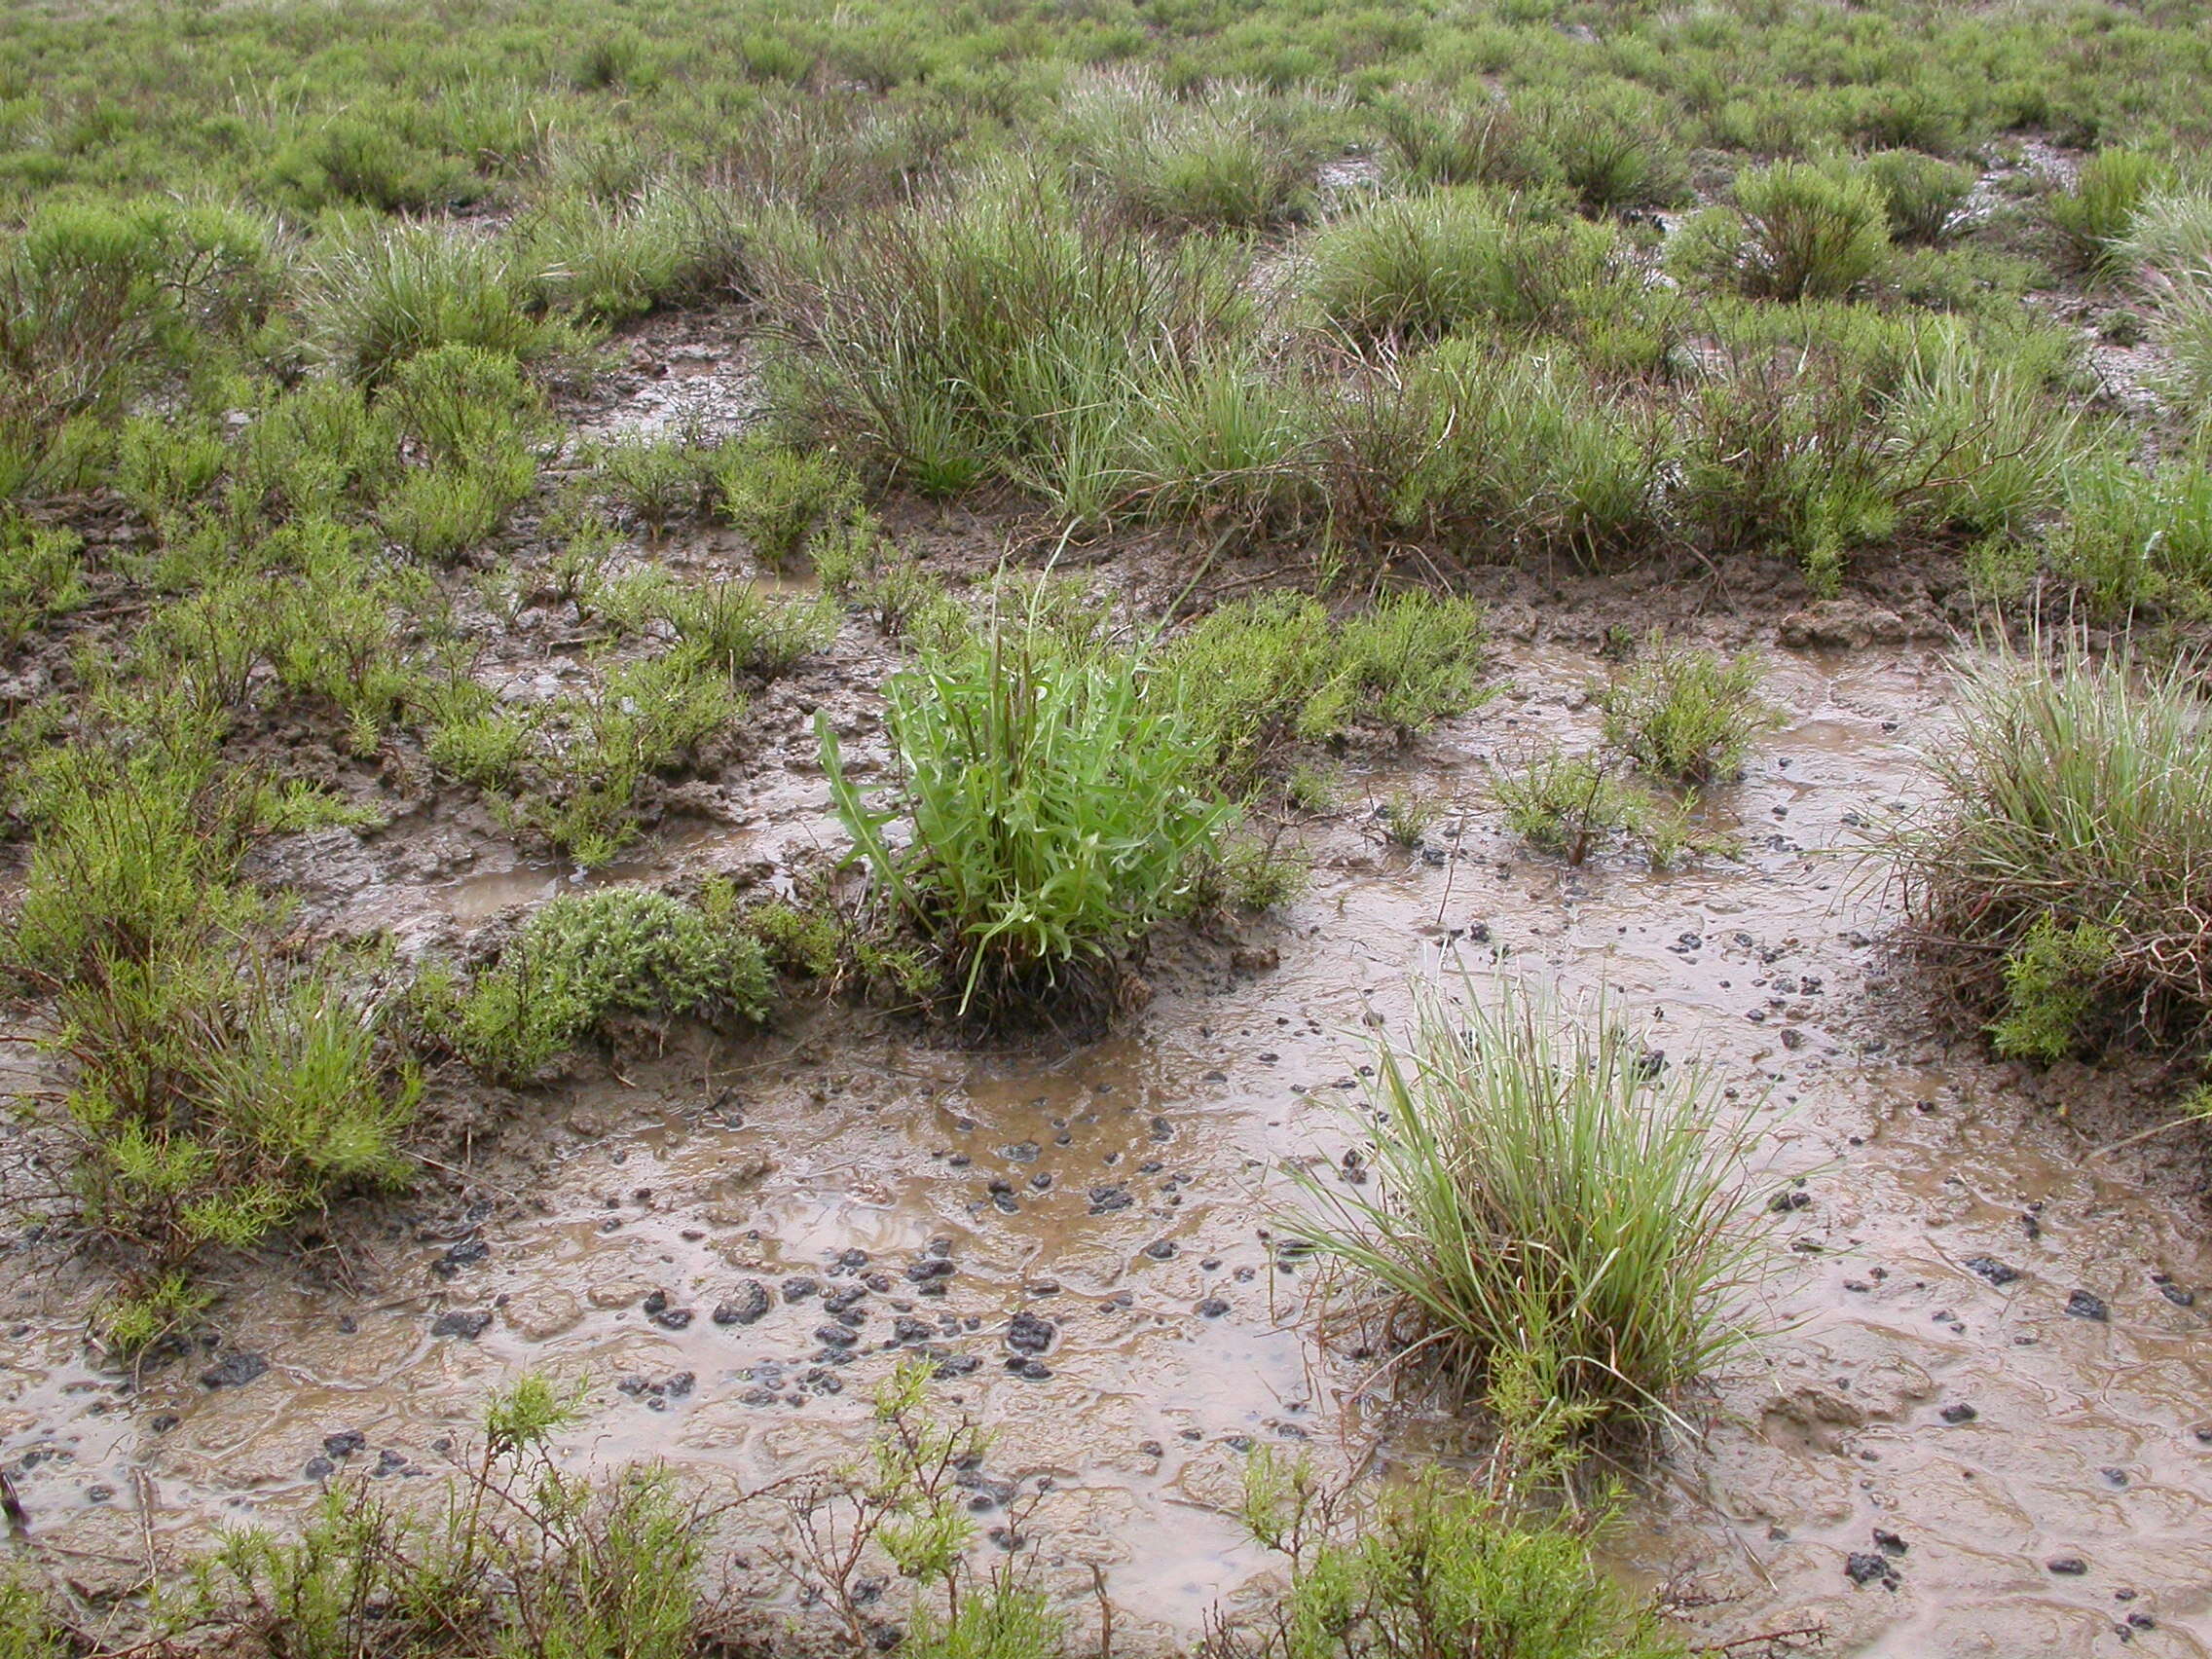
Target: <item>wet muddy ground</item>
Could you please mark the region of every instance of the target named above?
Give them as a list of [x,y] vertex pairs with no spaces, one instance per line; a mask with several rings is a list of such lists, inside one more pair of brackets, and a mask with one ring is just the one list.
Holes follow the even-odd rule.
[[[1613,1554],[1712,1639],[1818,1627],[1838,1655],[2212,1654],[2212,1261],[2198,1198],[2150,1151],[2091,1156],[2128,1124],[2104,1121],[2088,1076],[2031,1078],[1932,1029],[1912,966],[1890,951],[1895,901],[1856,861],[1862,825],[1922,790],[1918,755],[1946,738],[1942,665],[1920,647],[1775,653],[1769,690],[1791,716],[1710,809],[1745,852],[1660,876],[1625,858],[1571,870],[1512,844],[1484,794],[1485,765],[1548,737],[1594,738],[1596,659],[1563,646],[1505,645],[1499,698],[1378,765],[1347,769],[1341,812],[1299,830],[1317,862],[1308,894],[1235,938],[1169,942],[1149,966],[1155,996],[1121,1035],[1093,1047],[963,1051],[847,1007],[798,1011],[745,1045],[681,1034],[662,1052],[583,1063],[564,1086],[520,1096],[516,1123],[453,1205],[394,1206],[374,1241],[234,1275],[219,1347],[128,1384],[86,1358],[87,1279],[32,1241],[6,1252],[0,1446],[40,1543],[86,1585],[118,1581],[223,1525],[294,1514],[334,1469],[427,1483],[494,1382],[528,1367],[589,1381],[589,1411],[569,1444],[577,1460],[664,1457],[691,1476],[750,1485],[851,1451],[866,1433],[867,1390],[902,1351],[927,1346],[950,1373],[940,1388],[998,1433],[974,1495],[985,1529],[1004,1526],[1007,1481],[1051,1488],[1026,1526],[1053,1581],[1088,1597],[1091,1563],[1103,1568],[1125,1650],[1172,1647],[1270,1568],[1228,1513],[1253,1445],[1304,1446],[1331,1470],[1451,1449],[1451,1425],[1315,1343],[1311,1268],[1279,1255],[1284,1161],[1340,1154],[1371,1041],[1403,1021],[1410,977],[1512,974],[1633,1011],[1673,1064],[1701,1056],[1756,1115],[1751,1225],[1774,1246],[1755,1313],[1771,1332],[1720,1381],[1701,1423],[1636,1499]],[[403,881],[388,851],[329,846],[331,922],[452,940],[568,879],[558,867],[441,858]],[[799,768],[752,793],[747,814],[666,828],[619,876],[783,872],[835,839],[821,780]],[[1373,807],[1407,789],[1436,795],[1442,811],[1419,850],[1386,844]]]

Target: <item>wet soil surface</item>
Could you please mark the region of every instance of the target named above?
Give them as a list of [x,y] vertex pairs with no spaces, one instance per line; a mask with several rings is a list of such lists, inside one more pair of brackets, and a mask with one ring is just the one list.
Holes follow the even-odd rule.
[[[1751,1225],[1773,1245],[1755,1314],[1773,1329],[1701,1406],[1702,1439],[1677,1449],[1636,1498],[1614,1555],[1710,1639],[1817,1626],[1839,1655],[2212,1654],[2212,1262],[2199,1200],[2153,1150],[2091,1155],[2144,1118],[2107,1115],[2112,1085],[1994,1064],[1926,1024],[1915,966],[1890,954],[1895,901],[1855,863],[1862,824],[1922,789],[1917,756],[1947,735],[1942,665],[1922,647],[1776,652],[1770,689],[1791,716],[1709,809],[1745,852],[1661,876],[1625,858],[1571,870],[1511,843],[1484,793],[1485,766],[1547,738],[1593,738],[1594,657],[1526,645],[1501,653],[1506,694],[1374,769],[1349,768],[1341,813],[1300,830],[1318,861],[1312,888],[1270,921],[1159,952],[1150,1006],[1118,1037],[1090,1047],[965,1052],[845,1007],[799,1014],[749,1045],[686,1036],[520,1097],[501,1154],[453,1206],[392,1210],[372,1245],[236,1274],[218,1346],[127,1383],[92,1365],[81,1342],[91,1281],[33,1241],[0,1254],[0,1448],[40,1543],[84,1583],[120,1578],[224,1525],[294,1515],[334,1470],[427,1487],[492,1383],[532,1367],[589,1382],[589,1410],[569,1443],[577,1461],[663,1457],[692,1477],[750,1485],[850,1453],[866,1433],[867,1390],[905,1351],[937,1356],[940,1388],[998,1434],[973,1497],[985,1530],[1005,1526],[1008,1482],[1051,1488],[1026,1526],[1053,1581],[1085,1595],[1100,1566],[1130,1651],[1188,1642],[1210,1607],[1270,1572],[1229,1513],[1251,1447],[1304,1447],[1332,1471],[1454,1450],[1454,1424],[1417,1401],[1385,1402],[1369,1366],[1316,1345],[1312,1267],[1281,1249],[1286,1161],[1340,1157],[1372,1041],[1404,1021],[1410,976],[1513,974],[1635,1013],[1671,1065],[1701,1057],[1756,1116]],[[754,797],[752,821],[667,828],[626,873],[661,879],[732,868],[774,874],[834,840],[821,779],[795,770]],[[380,873],[323,907],[335,918],[451,938],[568,878],[525,864],[396,884]],[[1386,844],[1374,807],[1410,789],[1436,796],[1441,813],[1420,849]]]

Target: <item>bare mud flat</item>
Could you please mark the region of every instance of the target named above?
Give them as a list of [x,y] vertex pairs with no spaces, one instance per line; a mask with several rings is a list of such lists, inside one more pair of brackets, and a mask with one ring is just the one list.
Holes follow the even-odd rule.
[[[1117,1038],[1082,1049],[964,1052],[850,1008],[817,1009],[745,1046],[681,1038],[656,1056],[586,1064],[561,1088],[529,1093],[464,1208],[394,1208],[373,1246],[317,1254],[227,1286],[223,1346],[128,1383],[90,1365],[82,1341],[91,1281],[33,1238],[6,1250],[0,1449],[40,1540],[88,1586],[125,1578],[220,1526],[294,1515],[335,1467],[427,1481],[496,1381],[532,1367],[591,1383],[576,1459],[665,1458],[691,1477],[755,1486],[860,1444],[870,1383],[918,1346],[942,1355],[941,1397],[974,1411],[998,1437],[974,1496],[985,1529],[1001,1526],[1010,1483],[1051,1488],[1026,1526],[1053,1581],[1083,1599],[1100,1567],[1129,1652],[1187,1644],[1210,1608],[1272,1570],[1230,1513],[1252,1446],[1304,1447],[1331,1470],[1454,1451],[1454,1426],[1378,1385],[1371,1366],[1315,1346],[1312,1269],[1280,1248],[1285,1161],[1342,1155],[1373,1036],[1402,1025],[1414,977],[1513,974],[1633,1012],[1671,1065],[1702,1059],[1757,1114],[1754,1225],[1774,1245],[1756,1317],[1772,1331],[1717,1385],[1702,1425],[1638,1493],[1613,1554],[1711,1640],[1817,1627],[1829,1654],[2212,1654],[2212,1260],[2197,1198],[2146,1151],[2091,1156],[2125,1130],[2102,1120],[2091,1075],[2030,1077],[1927,1026],[1913,974],[1890,954],[1895,900],[1856,861],[1863,824],[1923,789],[1918,756],[1947,735],[1942,664],[1922,651],[1776,652],[1767,688],[1790,716],[1710,809],[1745,851],[1660,876],[1626,859],[1568,869],[1511,841],[1484,793],[1484,764],[1542,739],[1591,737],[1596,658],[1552,646],[1504,646],[1500,697],[1378,767],[1348,771],[1342,813],[1303,830],[1317,866],[1308,893],[1235,940],[1178,941],[1155,958],[1153,1001]],[[829,836],[827,790],[794,770],[743,830],[670,833],[622,873],[656,878],[783,862]],[[559,869],[528,866],[365,892],[335,906],[396,928],[473,925],[566,879]],[[1423,848],[1388,846],[1372,808],[1406,789],[1440,797]]]

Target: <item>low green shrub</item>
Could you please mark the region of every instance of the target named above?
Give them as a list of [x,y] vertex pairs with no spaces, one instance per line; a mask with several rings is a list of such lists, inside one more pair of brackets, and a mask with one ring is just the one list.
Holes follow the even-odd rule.
[[379,401],[396,417],[401,432],[417,441],[433,464],[496,471],[545,435],[547,411],[544,392],[526,379],[514,355],[465,343],[450,342],[425,347],[394,365]]
[[339,1481],[324,1493],[294,1536],[259,1528],[234,1529],[197,1566],[188,1607],[193,1621],[242,1647],[289,1653],[299,1659],[363,1659],[393,1644],[460,1659],[554,1659],[582,1654],[622,1654],[627,1659],[686,1659],[708,1644],[708,1604],[701,1585],[705,1524],[700,1506],[680,1498],[670,1476],[656,1465],[634,1466],[608,1477],[571,1474],[555,1459],[549,1437],[575,1417],[578,1402],[535,1374],[493,1395],[485,1410],[480,1446],[462,1461],[441,1503],[420,1509],[394,1500],[365,1478]]
[[616,504],[634,514],[652,539],[658,541],[671,522],[703,511],[710,498],[714,453],[685,435],[659,437],[630,431],[588,451],[585,458],[597,486]]
[[179,395],[192,369],[237,344],[266,318],[281,286],[276,235],[267,223],[240,210],[186,206],[158,199],[126,202],[63,197],[43,202],[15,234],[0,237],[0,501],[28,492],[78,488],[104,469],[114,424],[154,394]]
[[272,524],[287,519],[348,514],[379,498],[400,472],[401,451],[397,417],[389,406],[372,401],[360,386],[336,378],[315,378],[290,389],[268,394],[231,455],[224,490],[227,510],[241,523]]
[[1306,1461],[1288,1465],[1263,1447],[1245,1463],[1243,1521],[1257,1542],[1287,1558],[1289,1587],[1256,1632],[1230,1619],[1204,1650],[1207,1659],[1420,1659],[1440,1652],[1523,1659],[1686,1659],[1691,1650],[1647,1607],[1614,1585],[1597,1557],[1606,1514],[1569,1508],[1542,1514],[1532,1496],[1515,1489],[1542,1471],[1494,1474],[1485,1482],[1434,1467],[1357,1499],[1350,1492],[1325,1490]]
[[490,967],[462,988],[448,969],[435,969],[417,984],[418,1017],[426,1031],[491,1077],[527,1083],[619,1014],[658,1019],[682,1016],[714,1020],[735,1016],[757,1022],[766,1017],[771,984],[760,944],[737,914],[732,892],[713,888],[696,906],[644,887],[611,887],[556,898],[535,912]]
[[1748,1334],[1732,1299],[1753,1270],[1738,1169],[1745,1127],[1724,1112],[1711,1077],[1693,1064],[1653,1064],[1641,1036],[1601,1007],[1588,1019],[1571,1017],[1507,983],[1485,997],[1470,980],[1456,1000],[1423,987],[1407,1046],[1382,1045],[1368,1108],[1357,1116],[1370,1147],[1375,1187],[1350,1186],[1310,1168],[1295,1174],[1306,1200],[1291,1225],[1379,1298],[1372,1316],[1389,1346],[1418,1351],[1458,1398],[1484,1399],[1508,1367],[1525,1365],[1552,1426],[1576,1434],[1644,1428],[1670,1420],[1683,1392],[1736,1348]]
[[6,940],[12,964],[34,973],[56,988],[94,980],[117,964],[147,960],[180,938],[196,940],[246,932],[266,911],[266,901],[235,887],[231,878],[252,830],[251,793],[217,783],[205,754],[140,754],[129,760],[92,749],[60,754],[43,775],[30,863]]
[[828,598],[811,603],[766,596],[751,583],[721,580],[673,588],[662,613],[685,648],[703,655],[716,670],[732,678],[747,675],[768,678],[786,674],[803,658],[821,650],[834,638],[836,611]]
[[[1069,648],[1032,612],[1022,621],[997,617],[984,629],[922,659],[887,683],[887,719],[900,770],[886,808],[869,808],[842,767],[834,732],[819,714],[816,729],[839,815],[868,869],[877,901],[895,923],[936,950],[960,987],[959,1014],[1016,1019],[1046,1006],[1079,1019],[1113,1008],[1122,955],[1184,903],[1198,862],[1211,852],[1230,811],[1206,785],[1210,746],[1142,656]],[[883,830],[899,818],[910,825],[910,840],[895,849]]]
[[157,522],[205,494],[223,473],[230,453],[222,435],[210,425],[167,418],[134,417],[123,423],[117,436],[114,481],[118,493],[146,519]]
[[16,649],[50,621],[84,607],[92,595],[86,577],[82,537],[59,528],[34,525],[14,516],[0,516],[0,652]]
[[245,1247],[344,1189],[397,1181],[409,1168],[399,1143],[420,1095],[420,1079],[382,1040],[382,1015],[358,966],[335,955],[301,965],[278,955],[267,941],[276,905],[239,881],[238,868],[256,828],[300,817],[307,800],[240,772],[220,779],[210,728],[180,721],[144,735],[126,755],[93,747],[65,751],[42,772],[31,812],[35,836],[26,879],[4,937],[9,971],[53,997],[57,1042],[76,1068],[63,1104],[75,1154],[70,1179],[87,1225],[137,1251],[137,1274],[154,1280],[184,1269],[206,1247]]
[[1892,240],[1927,246],[1939,246],[1960,235],[1972,221],[1969,205],[1977,178],[1973,171],[1916,150],[1886,150],[1863,159],[1858,168],[1881,196]]
[[54,1603],[29,1584],[11,1576],[0,1579],[0,1659],[72,1659],[79,1649],[74,1632]]
[[850,512],[858,503],[857,483],[831,453],[798,450],[759,438],[740,437],[723,444],[712,462],[716,503],[721,517],[748,539],[760,563],[777,570],[795,558],[811,533],[822,524]]
[[1738,777],[1751,737],[1781,723],[1782,714],[1760,696],[1763,663],[1749,651],[1725,660],[1713,651],[1671,643],[1661,631],[1653,631],[1637,662],[1607,687],[1600,699],[1605,741],[1644,770],[1673,781],[1696,785]]
[[430,564],[452,564],[490,538],[529,492],[535,473],[529,455],[509,451],[478,464],[454,463],[410,469],[385,497],[378,513],[380,527],[390,541],[417,558]]
[[2004,957],[2005,1013],[1989,1029],[1992,1046],[2001,1056],[2053,1062],[2067,1057],[2081,1039],[2099,999],[2100,982],[2116,961],[2117,939],[2110,929],[2082,921],[2065,930],[2046,914],[2037,919],[2023,940]]
[[[524,728],[517,793],[502,808],[513,826],[543,837],[551,846],[588,868],[608,864],[639,834],[639,795],[652,778],[681,767],[702,744],[742,717],[747,701],[730,683],[727,669],[699,645],[681,645],[672,650],[615,667],[591,690],[565,695],[539,708]],[[480,714],[459,724],[451,740],[457,759],[479,762],[502,760],[512,739],[482,725]]]
[[770,678],[789,672],[802,657],[822,649],[835,636],[836,608],[829,595],[811,602],[769,594],[748,581],[720,578],[704,582],[684,582],[658,566],[645,568],[603,586],[594,599],[594,608],[617,628],[631,633],[658,623],[674,633],[679,643],[678,659],[682,666],[733,680],[747,675]]

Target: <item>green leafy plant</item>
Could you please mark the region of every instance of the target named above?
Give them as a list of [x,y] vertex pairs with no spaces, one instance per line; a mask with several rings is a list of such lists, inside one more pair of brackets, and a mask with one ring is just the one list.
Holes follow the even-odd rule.
[[[995,617],[986,629],[924,659],[887,683],[887,719],[900,767],[888,808],[870,809],[845,772],[828,718],[817,715],[817,733],[837,809],[888,915],[939,951],[961,987],[959,1013],[1019,1017],[1047,998],[1071,1011],[1111,1008],[1121,956],[1180,904],[1197,861],[1212,849],[1229,810],[1207,788],[1205,740],[1142,656],[1070,649],[1031,612],[1022,619]],[[883,830],[902,817],[911,826],[908,844],[895,850]]]

